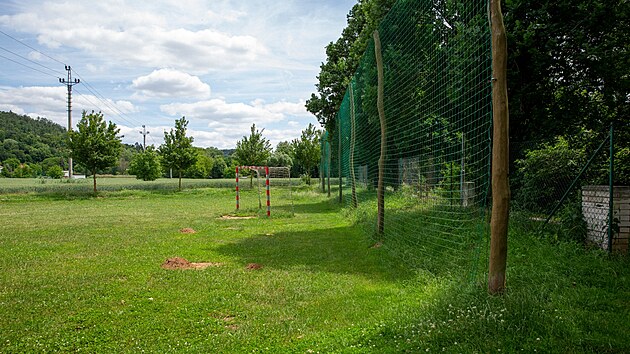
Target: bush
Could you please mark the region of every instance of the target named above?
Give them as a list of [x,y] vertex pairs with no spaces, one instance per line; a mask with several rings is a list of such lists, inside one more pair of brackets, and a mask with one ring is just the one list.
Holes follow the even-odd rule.
[[515,193],[515,202],[521,207],[526,210],[535,212],[548,211],[550,207],[562,197],[571,182],[585,163],[585,153],[583,148],[579,149],[570,147],[568,141],[562,137],[558,137],[553,144],[545,144],[539,149],[527,151],[525,158],[516,161],[518,178],[516,184],[521,186]]
[[162,173],[159,156],[153,147],[149,146],[145,151],[137,154],[130,163],[129,173],[136,176],[137,179],[141,179],[145,181],[153,181],[159,178]]
[[57,165],[55,165],[50,167],[49,167],[46,172],[46,175],[51,178],[55,179],[59,179],[63,177],[63,171],[61,167]]

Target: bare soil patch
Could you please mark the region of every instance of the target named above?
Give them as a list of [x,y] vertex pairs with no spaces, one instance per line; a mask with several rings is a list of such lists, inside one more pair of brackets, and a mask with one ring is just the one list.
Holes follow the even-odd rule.
[[210,262],[189,262],[187,259],[179,257],[174,257],[166,260],[161,266],[162,268],[171,270],[182,269],[204,269],[210,267],[217,267],[223,265],[222,263]]
[[183,228],[179,230],[181,232],[179,233],[186,234],[192,234],[196,233],[196,230],[195,230],[191,228]]
[[264,267],[260,264],[256,263],[249,263],[246,267],[246,269],[251,270],[259,270],[263,268]]
[[230,220],[236,220],[253,219],[257,217],[255,216],[243,216],[227,215],[223,215],[222,214],[221,219]]
[[380,242],[377,242],[373,245],[369,248],[379,248],[383,246],[383,243],[379,241]]

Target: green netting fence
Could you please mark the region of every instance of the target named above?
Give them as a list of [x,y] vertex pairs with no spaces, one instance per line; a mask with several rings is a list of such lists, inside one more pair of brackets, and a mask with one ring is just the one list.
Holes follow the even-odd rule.
[[371,40],[349,85],[337,116],[335,130],[327,132],[322,142],[322,170],[329,171],[345,205],[355,209],[356,220],[374,239],[374,247],[384,247],[401,256],[405,262],[436,271],[474,270],[486,232],[485,207],[488,200],[492,117],[491,94],[491,40],[486,1],[445,1],[399,0],[378,27],[383,57],[385,126],[384,193],[384,220],[382,234],[377,228],[377,190],[381,149],[381,124],[377,106],[378,84],[375,43]]

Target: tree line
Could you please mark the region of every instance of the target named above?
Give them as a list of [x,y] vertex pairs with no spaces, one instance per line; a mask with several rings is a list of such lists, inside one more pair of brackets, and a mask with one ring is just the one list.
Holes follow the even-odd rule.
[[157,146],[149,145],[145,151],[141,145],[122,144],[118,129],[114,123],[107,123],[102,113],[84,111],[75,131],[68,133],[63,127],[44,118],[35,119],[10,112],[0,112],[0,148],[3,177],[28,178],[43,176],[60,179],[68,165],[68,157],[72,156],[77,164],[75,171],[94,176],[98,174],[131,174],[148,181],[163,177],[190,178],[234,178],[235,167],[241,165],[261,165],[290,167],[293,176],[303,175],[307,180],[319,173],[315,167],[319,160],[319,142],[322,133],[311,124],[302,133],[300,138],[279,143],[274,149],[263,134],[264,129],[260,130],[252,124],[250,136],[244,136],[237,144],[236,149],[228,150],[228,155],[215,147],[203,148],[193,146],[194,139],[186,134],[188,122],[184,117],[175,121],[175,127],[164,134],[164,144]]

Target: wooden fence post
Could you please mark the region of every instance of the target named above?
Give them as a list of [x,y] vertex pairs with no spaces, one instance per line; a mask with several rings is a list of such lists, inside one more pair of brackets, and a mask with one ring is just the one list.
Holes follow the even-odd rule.
[[491,236],[488,284],[488,293],[493,294],[503,293],[506,285],[507,241],[510,193],[508,177],[509,135],[509,119],[506,75],[507,71],[507,39],[501,11],[500,0],[491,0],[490,7],[490,14],[492,41],[492,65],[493,71],[492,75],[493,133],[492,166],[492,203]]
[[354,98],[352,82],[349,85],[350,108],[351,128],[350,155],[350,166],[351,188],[351,193],[352,205],[355,209],[358,205],[358,202],[356,192],[356,181],[354,161],[355,139],[356,141],[355,123]]
[[378,173],[377,200],[378,209],[377,224],[377,234],[382,235],[384,231],[384,172],[386,152],[386,119],[384,109],[384,77],[381,44],[378,30],[375,30],[373,34],[375,46],[375,53],[378,77],[377,98],[377,106],[380,120],[381,136],[381,140],[380,157],[378,163],[379,170]]

